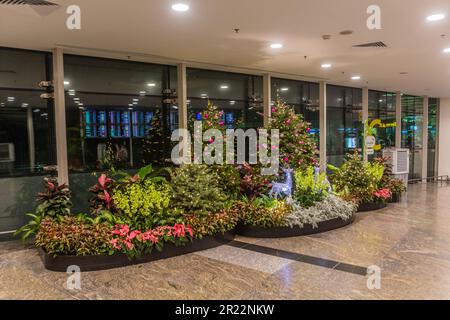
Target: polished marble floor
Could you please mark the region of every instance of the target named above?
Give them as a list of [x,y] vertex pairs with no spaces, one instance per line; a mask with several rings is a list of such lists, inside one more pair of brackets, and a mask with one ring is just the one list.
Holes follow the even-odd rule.
[[[229,245],[205,251],[150,263],[104,271],[82,273],[81,278],[81,290],[70,290],[66,288],[67,274],[51,272],[44,269],[35,249],[17,242],[0,242],[0,299],[450,299],[450,186],[437,184],[419,184],[411,186],[407,196],[399,203],[377,212],[359,214],[354,224],[341,229],[322,234],[304,237],[281,239],[254,239],[239,237]],[[381,273],[379,289],[369,289],[367,285],[369,278],[366,271],[369,266],[378,266]]]

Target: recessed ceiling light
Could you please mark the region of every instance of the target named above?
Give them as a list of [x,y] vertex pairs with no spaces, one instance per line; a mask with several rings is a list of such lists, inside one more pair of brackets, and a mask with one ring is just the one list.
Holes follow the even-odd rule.
[[131,104],[136,105],[138,104],[138,102],[134,102]]
[[40,109],[37,109],[33,110],[34,113],[36,113],[40,112]]
[[230,101],[230,105],[235,105],[236,101]]
[[0,106],[5,106],[5,103],[3,101],[1,104],[0,102]]
[[64,80],[64,85],[70,85],[70,82],[66,80],[65,82]]
[[132,107],[134,105],[131,103],[127,105],[130,107]]
[[281,88],[280,90],[284,92],[289,91],[289,88],[285,87]]
[[440,13],[438,14],[431,15],[426,18],[427,21],[436,21],[443,20],[445,18],[445,14]]
[[325,63],[321,65],[321,68],[328,69],[326,68],[331,68],[332,66],[332,65],[328,63]]
[[6,99],[10,102],[15,101],[15,97],[9,97]]
[[82,106],[77,107],[81,110],[84,110],[84,107]]
[[172,10],[179,12],[184,12],[189,10],[189,6],[187,4],[181,3],[176,3],[178,4],[173,4],[171,8],[172,8]]
[[157,85],[154,83],[148,83],[147,86],[150,87],[154,87]]
[[442,51],[445,53],[450,53],[450,48],[447,48]]
[[134,101],[132,102],[138,102],[140,100],[136,98],[132,100]]
[[133,108],[131,107],[129,107],[128,110],[133,110]]
[[352,78],[350,79],[355,80],[359,80],[362,78],[359,76],[352,76]]
[[220,88],[223,89],[227,89],[230,87],[227,85],[221,85]]
[[22,108],[27,108],[29,104],[27,103],[22,103],[21,107],[22,105]]
[[138,93],[142,96],[145,96],[146,95],[146,91],[140,91],[140,93]]
[[273,49],[278,49],[283,47],[283,44],[279,43],[274,43],[269,46]]
[[203,98],[203,99],[208,97],[209,96],[205,93],[203,93],[199,96],[202,98]]

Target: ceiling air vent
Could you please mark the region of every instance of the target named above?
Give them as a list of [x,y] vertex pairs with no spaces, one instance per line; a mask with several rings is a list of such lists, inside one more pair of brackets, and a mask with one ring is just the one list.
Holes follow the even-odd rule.
[[370,47],[377,48],[385,48],[388,46],[383,42],[379,41],[379,42],[368,43],[364,44],[355,45],[352,47],[365,48],[372,48]]
[[42,0],[0,0],[0,4],[9,5],[22,5],[41,6],[57,6],[59,5],[48,1]]

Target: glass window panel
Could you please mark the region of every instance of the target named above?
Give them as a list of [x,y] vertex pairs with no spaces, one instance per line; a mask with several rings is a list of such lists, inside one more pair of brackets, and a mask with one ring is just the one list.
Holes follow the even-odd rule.
[[420,97],[408,95],[402,95],[401,102],[402,100],[402,147],[410,149],[410,174],[409,179],[418,179],[422,178],[422,171],[421,167],[422,159],[423,136],[422,132],[423,122],[423,97]]
[[262,84],[262,77],[242,74],[187,68],[187,90],[189,102],[188,105],[188,113],[190,126],[196,118],[197,120],[197,114],[206,108],[209,100],[213,102],[218,108],[228,114],[229,119],[233,119],[233,123],[238,123],[245,128],[258,128],[263,126]]
[[338,166],[342,164],[345,158],[345,154],[353,152],[356,150],[361,151],[363,126],[362,121],[362,89],[329,85],[327,87],[327,159],[328,163]]
[[34,210],[36,193],[42,189],[42,176],[46,174],[43,167],[56,164],[54,125],[53,100],[41,100],[40,96],[47,91],[39,87],[39,82],[46,80],[51,80],[51,54],[47,53],[12,49],[0,48],[0,232],[7,237],[13,237],[11,232],[26,223],[28,219],[24,214]]
[[[95,178],[91,173],[105,171],[111,168],[134,171],[138,168],[150,163],[157,166],[170,157],[171,148],[170,139],[170,132],[178,128],[178,108],[172,102],[175,97],[177,67],[99,58],[65,55],[64,60],[65,69],[66,111],[69,169],[69,178],[77,198],[73,201],[77,210],[86,210],[88,197],[87,187],[95,183]],[[161,153],[157,155],[149,149],[149,144],[157,145]]]
[[294,107],[296,113],[301,114],[307,122],[311,123],[311,134],[314,135],[317,145],[319,144],[320,129],[319,128],[319,84],[295,80],[272,78],[272,98],[274,99],[279,98],[290,106]]
[[437,152],[437,122],[439,103],[439,99],[433,98],[429,98],[428,123],[428,152],[427,156],[428,160],[427,167],[427,173],[428,177],[435,177],[437,174],[436,170]]

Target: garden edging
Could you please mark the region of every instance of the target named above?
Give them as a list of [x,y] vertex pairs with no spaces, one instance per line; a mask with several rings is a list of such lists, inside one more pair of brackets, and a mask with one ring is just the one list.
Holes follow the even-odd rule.
[[325,232],[344,227],[351,224],[355,221],[355,214],[350,219],[346,220],[340,219],[342,218],[337,218],[326,221],[319,222],[317,228],[313,228],[313,226],[309,224],[303,226],[302,228],[298,227],[282,227],[266,228],[258,226],[248,226],[240,224],[236,228],[236,234],[243,236],[255,238],[283,238],[292,237],[303,236]]

